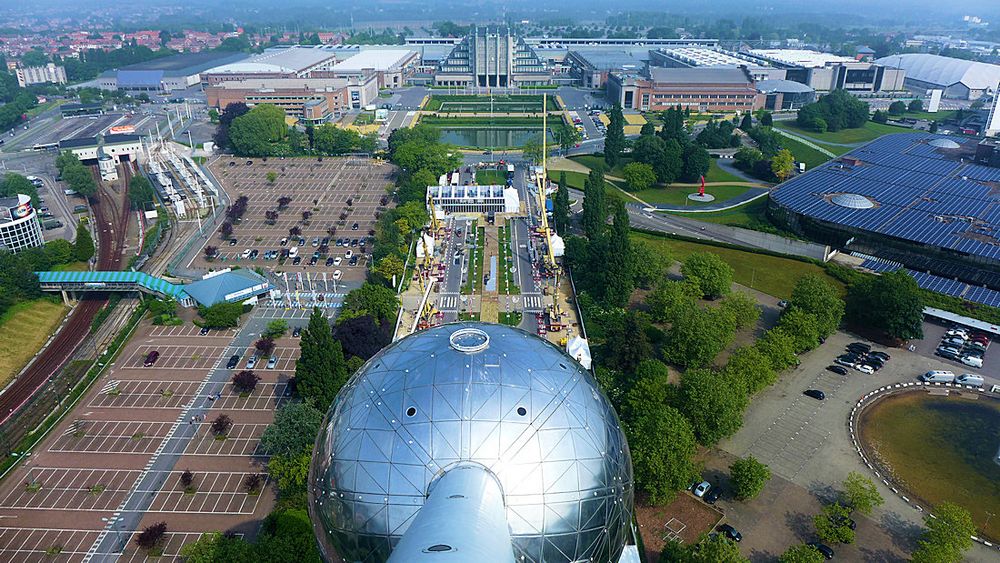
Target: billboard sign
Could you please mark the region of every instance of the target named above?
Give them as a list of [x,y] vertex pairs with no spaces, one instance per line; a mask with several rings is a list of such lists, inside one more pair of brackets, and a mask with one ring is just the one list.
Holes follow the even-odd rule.
[[15,220],[23,218],[28,216],[32,213],[32,209],[30,201],[24,203],[10,209],[12,219]]
[[119,125],[110,127],[108,131],[109,134],[130,134],[135,133],[135,125]]

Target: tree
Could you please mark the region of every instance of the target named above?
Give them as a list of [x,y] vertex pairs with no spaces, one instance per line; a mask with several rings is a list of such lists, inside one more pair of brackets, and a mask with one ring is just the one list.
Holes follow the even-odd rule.
[[657,180],[652,166],[648,164],[640,162],[633,162],[626,165],[623,170],[623,176],[630,191],[640,191],[648,189]]
[[341,388],[347,381],[348,375],[342,349],[340,343],[333,339],[330,324],[319,308],[314,308],[307,328],[303,331],[300,343],[301,354],[296,364],[296,391],[302,398],[313,401],[316,406],[323,410],[327,409]]
[[242,156],[267,156],[275,152],[275,144],[279,143],[286,138],[288,131],[283,110],[272,104],[259,104],[245,114],[234,119],[228,129],[228,137],[236,154]]
[[675,139],[665,140],[657,136],[649,135],[641,137],[634,142],[631,155],[634,161],[647,164],[653,167],[658,182],[666,184],[672,183],[680,176],[683,163],[681,146]]
[[778,328],[774,328],[766,332],[764,336],[757,340],[754,345],[768,360],[772,369],[777,372],[797,363],[798,361],[795,351],[795,339],[783,330]]
[[256,387],[257,383],[260,381],[260,377],[252,370],[242,370],[233,375],[231,382],[235,390],[240,394],[247,393],[252,393]]
[[884,332],[890,337],[904,340],[922,338],[923,334],[922,329],[924,302],[923,293],[914,279],[904,271],[899,270],[876,276],[866,277],[850,285],[848,289],[846,312],[851,321],[857,325],[870,327]]
[[707,150],[700,146],[695,144],[689,144],[683,148],[682,159],[683,157],[683,164],[680,178],[687,182],[696,182],[707,173],[710,167],[711,158]]
[[753,121],[751,113],[745,113],[742,118],[739,128],[744,131],[750,130],[753,126]]
[[760,311],[757,306],[757,302],[751,297],[745,293],[739,292],[733,292],[726,296],[723,300],[719,308],[719,313],[729,317],[736,330],[741,330],[754,325],[760,317]]
[[270,209],[265,211],[265,223],[269,225],[274,225],[279,217],[279,213],[275,210]]
[[825,337],[836,331],[839,326],[845,310],[845,303],[838,293],[835,287],[817,274],[807,274],[800,277],[796,282],[789,300],[788,309],[800,309],[815,316],[820,336]]
[[209,532],[201,535],[197,541],[186,543],[181,547],[180,555],[185,563],[250,563],[257,560],[253,545],[239,537],[233,537],[217,532]]
[[607,320],[605,330],[605,344],[601,351],[601,360],[610,367],[628,373],[633,372],[642,361],[649,358],[652,354],[652,349],[647,336],[647,330],[649,322],[645,314],[630,310],[623,312],[619,308],[618,313]]
[[625,307],[634,288],[634,276],[631,261],[629,218],[623,202],[617,198],[614,202],[613,220],[611,228],[608,232],[606,243],[604,246],[605,252],[602,262],[604,273],[604,282],[600,285],[603,303],[608,306]]
[[817,347],[820,334],[817,320],[815,316],[800,309],[788,309],[782,315],[779,321],[779,328],[792,337],[795,353],[801,353]]
[[845,504],[852,509],[866,515],[870,515],[875,507],[882,505],[885,501],[879,493],[873,481],[859,473],[851,471],[843,483],[844,491],[842,496]]
[[694,307],[694,301],[699,297],[700,291],[697,285],[688,283],[663,279],[651,293],[646,297],[646,304],[654,321],[661,323],[674,323],[684,308]]
[[801,544],[788,548],[779,558],[779,563],[823,563],[826,561],[825,556],[814,547],[807,544]]
[[668,257],[652,248],[644,242],[639,240],[631,240],[630,249],[631,254],[629,262],[633,272],[633,285],[647,289],[653,287],[663,278],[671,262]]
[[522,147],[522,153],[525,160],[534,163],[540,163],[542,159],[543,144],[540,135],[536,135],[528,137]]
[[206,260],[211,260],[215,258],[218,254],[219,250],[217,246],[206,245],[203,250]]
[[781,183],[790,176],[794,170],[794,166],[795,162],[794,157],[790,151],[786,149],[782,149],[771,159],[771,171],[778,179]]
[[906,103],[902,101],[895,101],[890,104],[888,111],[889,114],[895,116],[900,116],[906,113],[907,107]]
[[798,111],[797,122],[799,126],[816,131],[820,130],[820,123],[823,130],[838,131],[842,129],[857,128],[863,126],[869,116],[869,105],[841,88],[832,91],[815,102],[805,105]]
[[301,235],[302,231],[300,227],[298,226],[294,226],[289,229],[289,235],[292,237],[297,237]]
[[822,513],[814,517],[814,524],[817,536],[824,542],[849,544],[854,542],[855,533],[850,524],[850,510],[838,502],[824,505]]
[[773,124],[773,118],[772,113],[767,111],[763,111],[760,115],[760,125],[766,127],[771,127]]
[[701,308],[692,303],[683,305],[674,315],[673,322],[668,332],[668,338],[663,348],[664,356],[675,364],[686,367],[698,367],[708,365],[731,342],[735,334],[735,325],[732,319],[716,309]]
[[233,423],[232,419],[227,414],[220,414],[211,422],[211,430],[214,435],[218,437],[226,436],[232,427]]
[[333,333],[334,338],[341,343],[345,357],[357,357],[366,361],[391,342],[393,322],[378,323],[371,315],[362,315],[339,322],[335,327]]
[[614,104],[609,113],[610,120],[605,137],[604,150],[605,161],[611,169],[617,164],[626,145],[624,130],[624,119],[622,108],[619,104]]
[[722,439],[731,436],[743,425],[743,413],[748,403],[747,396],[739,384],[734,385],[720,380],[720,374],[706,369],[689,369],[681,376],[681,387],[680,391],[682,410],[691,422],[699,443],[706,446],[712,446]]
[[678,490],[684,489],[698,472],[693,458],[697,449],[691,423],[676,409],[665,404],[647,401],[643,410],[635,414],[632,421],[625,426],[634,469],[634,475],[637,488],[647,493],[652,504],[661,504],[671,501]]
[[238,326],[240,316],[243,314],[243,306],[240,302],[233,303],[221,302],[208,307],[199,307],[199,315],[203,318],[202,326],[209,328],[229,328]]
[[19,194],[28,195],[31,199],[32,206],[36,208],[40,207],[40,202],[35,185],[24,176],[11,172],[7,172],[0,180],[0,197],[15,197]]
[[888,114],[884,111],[880,110],[876,110],[872,115],[871,119],[874,123],[883,124],[887,123],[888,119]]
[[79,261],[86,261],[91,259],[95,253],[95,246],[89,230],[86,227],[82,221],[77,224],[76,237],[74,244],[74,258]]
[[233,231],[233,224],[229,221],[224,221],[220,227],[220,237],[225,240],[231,238]]
[[261,475],[257,473],[253,473],[247,475],[243,483],[243,488],[246,493],[251,494],[257,494],[263,486],[263,479]]
[[677,541],[668,542],[661,553],[660,560],[673,563],[748,563],[749,559],[742,556],[736,543],[721,534],[715,533],[711,534],[702,534],[697,543],[686,546]]
[[262,356],[269,356],[275,351],[275,342],[272,338],[265,336],[255,341],[255,350]]
[[584,232],[588,239],[595,240],[602,235],[606,227],[607,211],[604,174],[598,170],[592,170],[589,174],[584,186],[584,198],[582,216],[582,224]]
[[146,208],[146,204],[151,203],[155,197],[155,191],[152,185],[144,175],[138,174],[131,178],[128,187],[128,197],[131,207],[138,210]]
[[655,135],[656,130],[655,126],[652,122],[646,121],[642,126],[640,130],[640,136],[651,136]]
[[372,317],[377,323],[390,322],[395,322],[399,306],[399,300],[394,291],[382,285],[366,282],[360,287],[349,292],[346,296],[337,322],[340,323],[354,317],[368,315]]
[[278,338],[286,334],[289,326],[287,322],[283,319],[274,319],[268,323],[262,336],[274,339]]
[[167,526],[165,522],[159,522],[147,526],[140,534],[136,536],[135,543],[141,548],[150,552],[154,552],[162,548],[162,543],[165,539],[167,531]]
[[939,125],[937,121],[932,121],[929,127],[929,132],[933,134],[937,133],[939,128]]
[[570,221],[570,203],[567,179],[565,171],[562,171],[559,178],[558,187],[553,203],[553,220],[554,226],[557,232],[565,236],[567,234]]
[[717,255],[709,252],[696,252],[689,255],[682,263],[681,271],[686,281],[697,286],[703,298],[714,299],[730,293],[734,274],[732,268]]
[[276,482],[280,495],[284,496],[305,492],[311,458],[311,449],[298,454],[289,456],[282,455],[272,456],[269,460],[267,466],[270,477]]
[[268,171],[266,175],[266,179],[269,183],[273,184],[276,180],[278,176],[277,172],[272,171]]
[[976,529],[969,511],[951,502],[944,502],[934,508],[931,514],[924,517],[926,529],[918,543],[919,547],[913,554],[912,559],[915,563],[959,563],[963,558],[962,553],[972,546],[971,536],[976,535]]
[[733,352],[723,370],[727,378],[731,381],[741,383],[746,394],[751,396],[773,383],[777,377],[776,371],[772,368],[771,362],[758,346],[743,346]]
[[268,454],[274,456],[296,456],[312,448],[322,424],[324,413],[311,405],[307,403],[297,401],[288,403],[277,410],[273,423],[268,425],[261,437],[260,442],[262,449]]
[[361,148],[361,135],[356,131],[342,128],[332,124],[325,124],[314,129],[313,136],[313,147],[317,152],[328,155],[337,155],[344,154],[355,151]]
[[282,210],[286,209],[291,201],[291,198],[287,196],[281,196],[277,199],[278,209]]
[[748,457],[738,459],[730,465],[730,474],[736,496],[740,500],[748,500],[757,497],[771,477],[771,472],[768,466],[762,463],[750,454]]
[[405,265],[401,259],[394,255],[387,255],[379,261],[375,269],[378,274],[391,281],[393,289],[397,287],[397,278],[403,274]]

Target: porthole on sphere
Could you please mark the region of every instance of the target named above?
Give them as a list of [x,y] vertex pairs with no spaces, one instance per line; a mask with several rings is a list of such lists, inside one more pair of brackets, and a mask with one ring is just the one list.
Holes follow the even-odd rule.
[[527,412],[527,410],[522,406],[523,407],[518,407],[516,413],[520,416],[525,416]]
[[412,417],[416,414],[416,410],[415,407],[411,406],[407,408],[405,412],[407,417]]
[[466,498],[465,495],[458,494],[454,494],[447,497],[450,499],[457,499]]
[[437,544],[429,547],[423,551],[428,552],[449,552],[454,550],[454,547],[444,544]]

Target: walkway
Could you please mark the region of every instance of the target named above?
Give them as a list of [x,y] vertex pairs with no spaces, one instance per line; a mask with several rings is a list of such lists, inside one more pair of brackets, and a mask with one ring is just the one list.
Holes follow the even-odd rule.
[[[782,136],[795,140],[804,144],[809,147],[814,149],[832,158],[836,158],[840,156],[819,145],[807,138],[775,127],[773,130]],[[848,147],[853,147],[860,146],[862,143],[856,145],[850,144],[826,143],[832,145]]]
[[[687,213],[691,214],[715,212],[728,210],[737,207],[766,196],[770,190],[766,188],[752,188],[738,196],[725,200],[695,207],[663,204],[646,204],[649,210],[674,212],[675,213]],[[710,193],[711,184],[706,184],[706,191]],[[729,183],[726,185],[746,185],[741,183]]]

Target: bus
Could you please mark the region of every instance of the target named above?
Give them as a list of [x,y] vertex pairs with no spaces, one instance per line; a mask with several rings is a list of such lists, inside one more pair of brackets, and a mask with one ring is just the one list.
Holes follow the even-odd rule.
[[36,143],[32,148],[33,151],[37,151],[56,150],[58,147],[58,142],[51,143]]

